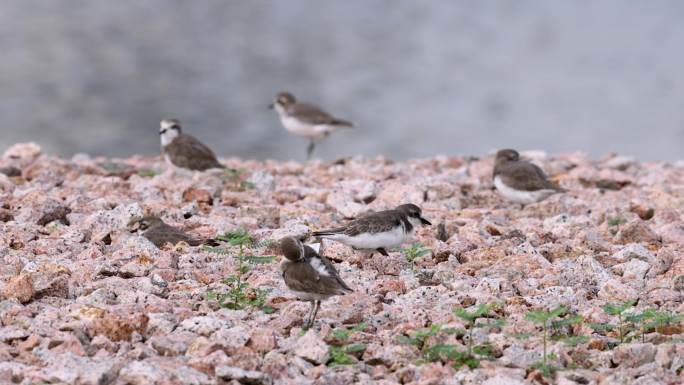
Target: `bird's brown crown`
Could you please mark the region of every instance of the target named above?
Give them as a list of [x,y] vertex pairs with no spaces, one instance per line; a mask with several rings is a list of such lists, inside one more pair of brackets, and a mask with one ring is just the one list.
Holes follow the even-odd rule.
[[293,237],[285,237],[280,242],[280,248],[282,253],[288,260],[293,261],[298,261],[304,257],[304,246],[302,242],[297,239]]
[[517,161],[521,158],[520,157],[519,153],[515,150],[511,149],[502,149],[497,152],[496,157],[496,162],[507,161]]
[[295,98],[291,93],[287,92],[281,92],[276,95],[276,97],[273,103],[283,106],[291,105],[297,102]]

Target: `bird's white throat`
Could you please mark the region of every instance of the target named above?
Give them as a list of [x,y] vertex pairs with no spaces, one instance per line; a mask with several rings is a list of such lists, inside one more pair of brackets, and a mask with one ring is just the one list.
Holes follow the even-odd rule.
[[165,132],[160,135],[161,141],[161,146],[164,147],[168,145],[179,135],[179,131],[178,130],[169,128]]

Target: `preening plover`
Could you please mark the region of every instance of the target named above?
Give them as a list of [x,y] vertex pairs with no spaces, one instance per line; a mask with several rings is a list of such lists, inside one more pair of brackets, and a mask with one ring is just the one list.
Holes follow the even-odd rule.
[[309,246],[304,244],[294,237],[287,237],[279,241],[282,253],[286,259],[281,266],[282,276],[286,285],[295,295],[298,299],[311,302],[311,308],[304,322],[304,329],[310,328],[313,324],[322,301],[336,295],[344,295],[353,291],[340,277],[338,272],[328,259],[320,255]]

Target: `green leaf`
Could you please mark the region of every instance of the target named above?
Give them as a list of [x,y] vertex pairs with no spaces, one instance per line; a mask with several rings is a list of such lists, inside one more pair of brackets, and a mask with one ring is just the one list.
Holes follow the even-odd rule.
[[583,317],[580,315],[576,315],[574,316],[570,316],[559,320],[553,321],[551,323],[551,327],[555,329],[559,329],[568,326],[574,325],[579,323],[583,321]]
[[331,332],[331,336],[336,339],[339,340],[343,341],[348,339],[350,335],[349,331],[344,329],[335,329]]
[[618,326],[611,324],[604,324],[592,323],[588,323],[588,326],[596,332],[609,331],[615,330],[614,329]]
[[362,343],[356,343],[345,346],[344,351],[347,353],[353,353],[362,352],[366,350],[367,346],[366,344]]
[[274,262],[277,258],[276,256],[247,256],[246,255],[245,260],[253,264],[266,264]]
[[350,329],[355,332],[362,332],[369,327],[368,326],[365,322],[361,322],[354,327]]
[[566,346],[575,347],[581,344],[583,344],[589,342],[590,338],[591,337],[582,335],[580,336],[563,337],[561,340]]
[[473,352],[476,354],[486,357],[492,357],[493,355],[493,349],[491,345],[478,345],[473,347]]
[[273,307],[267,306],[262,306],[261,309],[261,311],[267,314],[271,314],[275,312],[275,309]]
[[461,318],[470,322],[472,322],[486,314],[496,305],[494,304],[480,304],[476,309],[471,312],[469,312],[462,308],[458,308],[453,310],[454,314]]
[[428,337],[436,335],[441,329],[441,325],[437,324],[433,324],[430,328],[426,328],[415,331],[414,336],[417,338],[424,339]]
[[514,338],[522,340],[526,340],[530,338],[532,336],[528,333],[516,333],[512,335]]
[[629,308],[634,306],[636,304],[636,300],[631,300],[621,304],[610,304],[612,303],[607,304],[602,307],[605,312],[610,315],[619,315]]

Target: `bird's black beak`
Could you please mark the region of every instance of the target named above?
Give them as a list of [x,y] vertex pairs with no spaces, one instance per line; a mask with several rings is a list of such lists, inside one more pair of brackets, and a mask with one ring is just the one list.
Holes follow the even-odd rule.
[[431,222],[430,222],[424,218],[423,217],[419,217],[419,219],[423,225],[432,225]]
[[163,129],[159,131],[159,135],[163,135],[167,130],[168,129]]
[[274,104],[272,103],[268,105],[269,110],[270,109],[274,109]]

